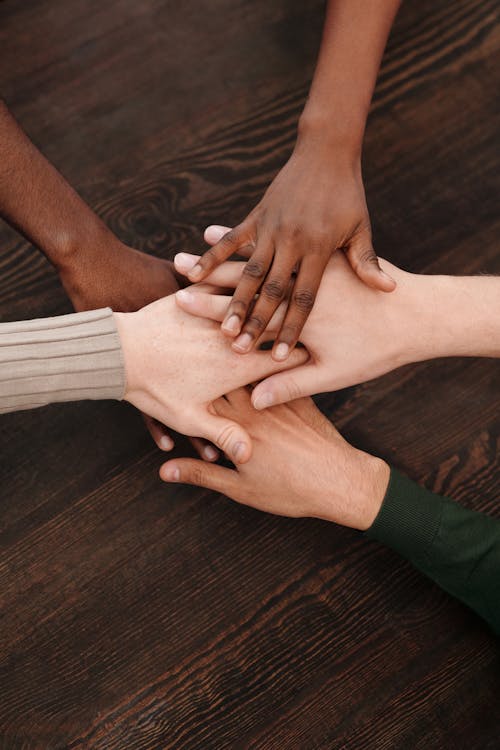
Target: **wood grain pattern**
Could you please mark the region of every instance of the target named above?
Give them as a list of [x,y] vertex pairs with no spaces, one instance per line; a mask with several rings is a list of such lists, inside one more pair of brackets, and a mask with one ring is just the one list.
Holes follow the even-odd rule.
[[[388,551],[350,531],[317,522],[271,518],[199,489],[163,486],[156,476],[161,460],[133,410],[111,403],[88,403],[4,416],[0,422],[0,750],[159,750],[164,748],[281,750],[488,749],[498,748],[500,668],[498,645],[478,619]],[[201,252],[203,227],[214,220],[234,224],[251,208],[288,155],[314,65],[322,24],[323,2],[218,0],[176,3],[165,0],[54,0],[50,2],[4,0],[0,5],[0,91],[31,137],[125,242],[166,258],[182,248]],[[365,178],[378,253],[415,272],[500,273],[498,197],[500,29],[495,0],[425,0],[403,5],[385,55],[366,134]],[[414,478],[468,506],[498,515],[500,419],[500,370],[495,361],[460,359],[410,366],[370,383],[318,398],[319,405],[354,444],[385,456]],[[18,235],[0,226],[0,319],[63,313],[71,309],[49,264]]]

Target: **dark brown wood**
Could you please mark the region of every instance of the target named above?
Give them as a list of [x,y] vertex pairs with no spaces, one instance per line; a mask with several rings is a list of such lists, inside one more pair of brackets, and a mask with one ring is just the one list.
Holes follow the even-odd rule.
[[[256,750],[489,749],[498,748],[500,677],[499,645],[478,619],[391,553],[351,531],[312,521],[294,521],[266,516],[199,489],[163,486],[156,475],[161,459],[132,409],[110,403],[68,405],[2,417],[0,424],[0,749],[130,750],[251,748]],[[211,221],[234,223],[244,217],[289,153],[319,46],[323,7],[322,2],[219,0],[188,1],[6,0],[0,4],[0,91],[32,138],[125,242],[167,258],[180,248],[202,251],[202,228]],[[385,56],[366,136],[365,175],[378,253],[413,271],[500,273],[498,195],[500,35],[496,0],[424,0],[404,3]],[[475,508],[499,514],[500,379],[498,362],[463,359],[412,366],[368,384],[319,398],[320,405],[353,443],[387,457],[414,478]],[[0,314],[2,320],[66,312],[70,307],[49,264],[21,238],[2,225],[0,232]]]

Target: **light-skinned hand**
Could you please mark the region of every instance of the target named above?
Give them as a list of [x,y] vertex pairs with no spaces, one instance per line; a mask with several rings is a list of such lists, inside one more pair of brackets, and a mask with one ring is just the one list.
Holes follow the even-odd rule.
[[[304,327],[300,340],[310,353],[310,359],[300,367],[269,377],[257,385],[252,394],[252,403],[259,409],[305,396],[339,389],[372,379],[418,357],[427,329],[419,328],[419,321],[414,317],[415,301],[418,296],[418,276],[407,273],[380,258],[381,267],[397,280],[398,288],[390,295],[370,288],[356,276],[343,254],[337,252],[327,264],[314,306]],[[202,284],[176,293],[177,303],[184,311],[220,322],[224,317],[230,297],[207,291]],[[227,262],[214,271],[207,279],[211,284],[230,289],[236,286],[244,267],[243,262]],[[286,303],[282,303],[273,315],[264,338],[275,339],[286,313]],[[185,254],[176,258],[177,270],[183,272],[190,263],[195,263],[198,257]]]
[[162,466],[160,476],[165,481],[195,484],[224,494],[240,503],[274,514],[292,517],[315,517],[364,531],[372,524],[380,508],[389,481],[389,467],[382,460],[354,448],[344,440],[334,427],[322,414],[311,399],[302,399],[258,413],[252,407],[249,389],[241,388],[214,402],[213,407],[218,417],[228,420],[239,420],[252,439],[253,453],[249,461],[234,470],[192,459],[173,459]]
[[[93,247],[89,247],[85,252],[72,254],[61,266],[59,272],[62,283],[76,311],[96,309],[102,307],[110,307],[117,312],[134,312],[154,301],[173,293],[178,290],[181,282],[185,285],[188,281],[177,274],[172,262],[141,252],[122,243],[110,232],[103,227],[104,238]],[[154,441],[160,450],[169,451],[174,447],[174,441],[167,426],[143,413],[144,422]],[[200,456],[206,460],[212,461],[217,460],[219,454],[215,447],[205,440],[198,437],[191,437],[190,441]]]
[[[175,296],[171,295],[155,302],[134,313],[114,313],[123,349],[126,378],[125,399],[154,419],[188,436],[200,435],[215,444],[237,463],[247,462],[251,454],[251,441],[246,431],[234,420],[230,420],[215,413],[211,404],[223,394],[243,385],[260,379],[283,368],[283,363],[275,363],[268,352],[255,352],[244,358],[235,354],[217,324],[212,321],[196,318],[180,310],[176,303]],[[297,350],[285,366],[293,366],[305,361],[307,353]]]
[[[455,276],[414,274],[406,272],[380,258],[380,265],[397,280],[397,289],[390,296],[371,289],[359,281],[341,253],[333,255],[325,271],[315,304],[300,338],[312,357],[308,362],[296,369],[272,376],[257,385],[252,395],[253,405],[258,409],[306,395],[339,389],[372,379],[405,364],[441,357],[470,356],[496,358],[500,356],[500,278],[493,276]],[[214,294],[218,287],[201,285],[176,294],[178,305],[193,314],[219,321],[223,318],[228,299]],[[242,273],[243,263],[232,262],[221,265],[209,278],[210,283],[229,290],[235,287]],[[284,315],[285,304],[275,313],[262,340],[274,340]],[[179,271],[196,262],[197,257],[184,254],[178,264]]]

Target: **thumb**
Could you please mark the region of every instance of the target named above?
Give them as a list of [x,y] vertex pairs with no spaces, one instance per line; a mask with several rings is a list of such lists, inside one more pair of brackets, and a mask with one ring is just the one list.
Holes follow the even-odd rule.
[[237,423],[229,419],[223,417],[209,414],[205,423],[204,436],[209,440],[220,448],[233,463],[238,464],[244,463],[250,459],[252,451],[252,447],[251,440],[246,430]]
[[346,253],[348,259],[351,266],[357,275],[366,285],[384,292],[389,292],[394,290],[396,286],[395,280],[382,270],[379,264],[378,258],[373,248],[370,233],[366,230],[353,238]]
[[174,459],[164,463],[160,469],[160,476],[163,481],[170,482],[181,482],[187,484],[191,484],[213,490],[229,496],[233,495],[239,478],[236,471],[216,465],[207,463],[196,459]]
[[321,392],[325,389],[319,382],[318,364],[308,363],[299,367],[273,375],[264,380],[256,386],[252,393],[252,403],[255,409],[261,410],[277,404],[288,402],[299,398]]

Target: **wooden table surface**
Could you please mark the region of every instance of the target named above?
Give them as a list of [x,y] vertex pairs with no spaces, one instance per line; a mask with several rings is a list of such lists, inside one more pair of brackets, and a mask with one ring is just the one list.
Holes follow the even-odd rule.
[[[263,750],[494,749],[500,742],[500,661],[498,644],[480,620],[387,550],[352,531],[309,520],[295,521],[264,515],[203,490],[161,484],[157,472],[162,459],[133,410],[117,403],[81,403],[4,416],[0,421],[0,749],[126,750],[256,748]],[[244,217],[287,157],[313,69],[322,25],[322,1],[169,0],[6,0],[0,3],[0,92],[29,135],[124,241],[165,258],[182,249],[202,251],[202,229],[210,222],[236,223]],[[404,3],[385,55],[366,135],[365,179],[378,253],[408,269],[422,272],[499,273],[499,27],[496,0],[423,0]],[[320,405],[351,442],[388,459],[413,478],[473,508],[499,515],[500,371],[498,361],[457,359],[408,367],[370,383],[317,399]],[[0,231],[0,312],[2,321],[68,312],[70,307],[51,267],[35,249],[4,225]]]

